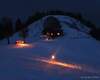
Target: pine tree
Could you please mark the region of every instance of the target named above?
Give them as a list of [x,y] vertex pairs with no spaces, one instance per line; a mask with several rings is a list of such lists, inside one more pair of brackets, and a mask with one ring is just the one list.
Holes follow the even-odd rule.
[[17,32],[21,30],[23,28],[21,20],[19,18],[16,20],[15,27],[15,32]]
[[44,22],[44,28],[42,32],[43,35],[47,35],[48,37],[55,38],[60,36],[64,36],[62,35],[64,34],[62,28],[61,30],[61,26],[57,18],[56,18],[52,16],[48,17]]
[[3,31],[4,30],[2,24],[0,22],[0,40],[4,38]]
[[97,29],[93,29],[90,31],[90,35],[96,39],[96,40],[100,40],[100,28],[95,28]]
[[13,33],[13,26],[12,21],[10,17],[3,17],[2,20],[3,30],[3,34],[4,36],[7,40],[8,44],[10,44],[10,37]]

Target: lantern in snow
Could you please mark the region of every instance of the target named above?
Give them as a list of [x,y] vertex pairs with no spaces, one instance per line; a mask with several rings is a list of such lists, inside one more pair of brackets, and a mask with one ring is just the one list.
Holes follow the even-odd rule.
[[58,37],[60,34],[61,33],[57,33]]
[[51,33],[51,36],[53,36],[53,33]]
[[48,33],[47,31],[46,35],[50,35],[49,31]]

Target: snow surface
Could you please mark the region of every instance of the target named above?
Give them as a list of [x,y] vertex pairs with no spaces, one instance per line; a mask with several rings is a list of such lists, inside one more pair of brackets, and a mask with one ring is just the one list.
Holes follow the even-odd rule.
[[[48,16],[42,19],[38,21],[37,21],[29,26],[29,37],[25,40],[32,45],[32,47],[20,48],[16,48],[14,44],[8,45],[4,45],[0,46],[0,80],[87,80],[83,78],[86,77],[92,77],[93,80],[100,80],[100,42],[97,41],[87,34],[89,29],[85,26],[79,22],[69,17],[59,16],[54,16],[58,18],[62,26],[62,28],[64,31],[65,36],[56,39],[54,40],[48,40],[41,39],[41,32],[43,28],[43,22]],[[83,69],[81,70],[76,70],[65,68],[58,66],[52,65],[45,63],[37,61],[34,59],[37,58],[43,57],[48,59],[51,57],[52,53],[52,52],[56,52],[56,59],[65,63],[71,63],[79,65],[83,67]],[[20,39],[18,35],[18,33],[16,33],[11,39],[11,40],[13,44],[16,40]],[[81,29],[79,30],[75,29],[70,27],[69,24],[73,24],[73,22],[79,26],[75,26]],[[84,26],[86,28],[81,28]],[[6,42],[5,40],[2,42]],[[83,31],[85,30],[86,32]],[[83,26],[80,26],[81,25]]]

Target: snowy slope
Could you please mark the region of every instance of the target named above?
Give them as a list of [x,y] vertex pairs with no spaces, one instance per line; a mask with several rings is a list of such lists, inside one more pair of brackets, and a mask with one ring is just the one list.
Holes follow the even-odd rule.
[[[56,15],[58,16],[53,16],[55,17],[59,20],[61,24],[64,29],[62,29],[66,32],[65,33],[69,31],[67,28],[73,28],[73,30],[76,29],[80,31],[81,32],[88,34],[90,30],[90,28],[89,28],[84,25],[79,22],[81,21],[75,20],[75,19],[68,16],[64,16]],[[47,16],[43,18],[42,19],[35,22],[30,25],[29,25],[28,29],[29,27],[29,35],[27,39],[26,40],[27,42],[31,42],[39,40],[41,36],[41,32],[43,28],[43,24],[45,19],[50,16]],[[15,43],[15,41],[21,39],[19,36],[19,33],[17,33],[13,35],[14,36],[10,38],[11,42],[11,43]],[[0,40],[0,45],[3,44],[7,44],[7,40],[6,39],[1,41]],[[77,33],[75,32],[75,34],[79,34]],[[71,34],[70,31],[69,33]]]
[[[42,29],[43,29],[43,22],[46,17],[38,21],[37,21],[29,26],[29,37],[25,40],[27,40],[27,42],[31,43],[32,47],[23,48],[19,48],[13,47],[16,45],[0,46],[0,80],[81,80],[82,77],[90,76],[91,77],[95,76],[96,78],[92,80],[99,80],[100,78],[100,77],[97,76],[100,76],[100,42],[99,42],[94,39],[90,37],[92,36],[87,35],[89,29],[88,28],[84,28],[80,29],[80,31],[76,29],[70,27],[69,24],[72,24],[72,18],[71,21],[69,17],[59,16],[55,16],[59,19],[65,34],[63,37],[48,41],[44,40],[40,38]],[[66,68],[59,66],[52,65],[38,61],[35,60],[35,58],[41,58],[41,57],[49,59],[54,51],[56,54],[56,59],[65,63],[73,63],[82,66],[82,70],[77,70]],[[10,39],[14,42],[17,38],[18,40],[18,33],[17,33]],[[83,25],[77,21],[76,23],[78,26],[76,27],[80,28],[79,25]],[[82,31],[82,30],[86,29],[86,32]]]

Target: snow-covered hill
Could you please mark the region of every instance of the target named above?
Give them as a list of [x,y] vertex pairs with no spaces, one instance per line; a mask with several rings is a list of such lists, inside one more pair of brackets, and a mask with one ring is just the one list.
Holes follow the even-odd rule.
[[[42,80],[83,80],[89,77],[93,79],[94,80],[99,80],[100,78],[100,42],[97,41],[91,37],[88,33],[90,29],[85,26],[78,21],[72,18],[63,16],[54,16],[59,20],[63,30],[64,30],[64,36],[53,40],[45,40],[40,37],[41,36],[41,32],[43,28],[43,26],[44,20],[49,16],[47,16],[38,21],[37,21],[29,26],[29,37],[25,40],[31,44],[31,47],[22,48],[18,48],[14,47],[16,45],[8,45],[0,46],[0,80]],[[40,58],[49,60],[50,59],[53,52],[54,52],[56,56],[56,60],[60,61],[64,63],[75,64],[80,66],[83,68],[80,70],[68,68],[63,67],[50,64],[42,62],[43,61],[37,61],[36,58]],[[18,37],[18,33],[11,38],[12,43],[21,38]]]

